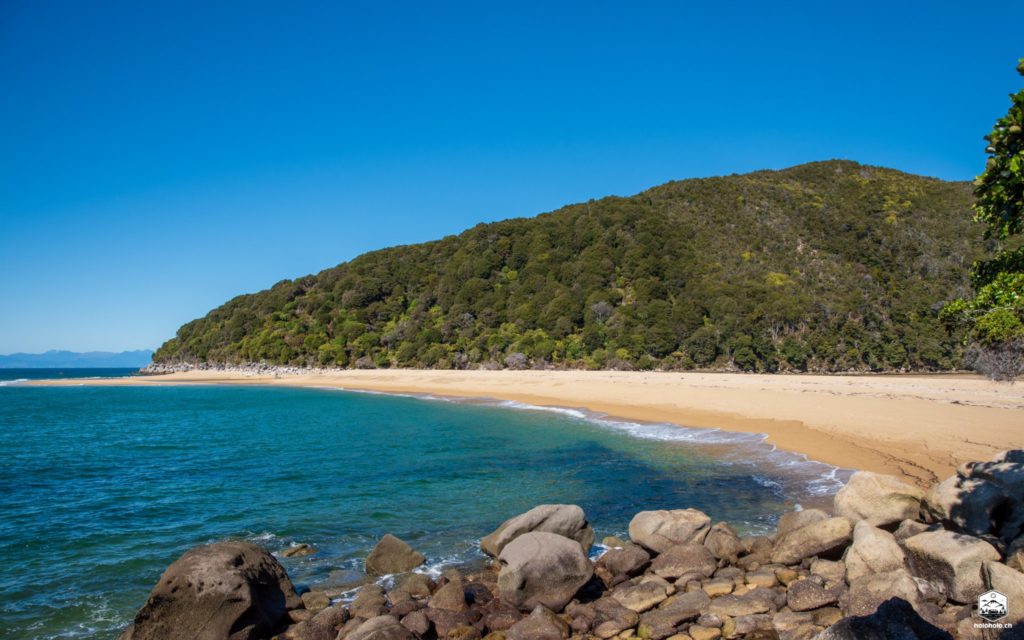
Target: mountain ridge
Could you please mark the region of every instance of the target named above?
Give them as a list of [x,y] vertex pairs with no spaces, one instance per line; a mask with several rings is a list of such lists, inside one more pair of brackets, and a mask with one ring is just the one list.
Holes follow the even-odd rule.
[[267,290],[237,297],[186,325],[154,354],[154,362],[244,363],[340,366],[494,367],[555,366],[598,368],[728,368],[766,371],[945,370],[959,363],[960,337],[948,335],[936,316],[939,303],[969,290],[967,267],[988,250],[970,219],[970,183],[950,182],[842,160],[832,160],[743,174],[672,181],[627,197],[613,196],[570,205],[532,217],[485,223],[435,241],[375,250],[311,276],[282,281]]

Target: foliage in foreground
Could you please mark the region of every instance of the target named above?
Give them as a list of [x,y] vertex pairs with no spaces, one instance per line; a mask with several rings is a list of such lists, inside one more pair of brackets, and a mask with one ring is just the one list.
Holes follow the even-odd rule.
[[375,251],[315,275],[283,281],[260,293],[240,296],[185,326],[154,355],[155,362],[268,363],[352,367],[432,367],[436,368],[560,366],[594,368],[735,368],[752,371],[942,370],[960,364],[963,336],[946,333],[935,301],[965,295],[971,290],[965,266],[983,256],[983,243],[970,221],[970,186],[844,161],[827,161],[782,170],[672,182],[630,197],[611,197],[570,206],[537,217],[484,224],[439,241]]
[[[969,345],[965,364],[996,379],[1012,379],[1024,373],[1024,249],[1020,238],[1024,230],[1024,102],[1024,88],[1011,96],[1011,107],[1006,115],[998,120],[990,134],[986,135],[988,159],[984,172],[976,179],[974,192],[977,199],[974,219],[986,226],[985,238],[999,242],[995,256],[990,259],[975,262],[970,272],[976,295],[972,299],[957,299],[942,310],[942,318],[952,327],[965,332]],[[1024,76],[1024,58],[1016,69]]]

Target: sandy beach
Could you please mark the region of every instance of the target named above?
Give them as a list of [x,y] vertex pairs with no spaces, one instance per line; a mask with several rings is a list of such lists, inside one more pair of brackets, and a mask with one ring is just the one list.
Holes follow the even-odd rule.
[[1024,447],[1024,386],[999,383],[968,375],[839,376],[700,373],[540,371],[347,370],[316,373],[262,375],[225,371],[198,371],[123,379],[35,381],[39,385],[83,385],[246,384],[336,388],[510,400],[537,405],[582,408],[626,419],[766,434],[771,444],[841,468],[871,470],[905,476],[923,486],[949,476],[961,462],[989,458],[994,451]]

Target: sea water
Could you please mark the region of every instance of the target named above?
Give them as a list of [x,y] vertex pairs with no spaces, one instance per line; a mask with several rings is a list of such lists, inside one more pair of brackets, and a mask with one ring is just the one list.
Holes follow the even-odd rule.
[[0,638],[113,638],[130,620],[166,567],[191,546],[234,537],[254,541],[278,554],[296,543],[308,543],[320,550],[314,556],[281,559],[298,588],[344,583],[361,570],[365,556],[382,534],[396,534],[428,557],[427,571],[479,561],[478,540],[507,518],[542,503],[572,503],[584,507],[599,537],[625,533],[631,516],[643,509],[696,507],[751,534],[768,529],[786,509],[824,499],[839,487],[836,470],[766,446],[759,436],[617,420],[576,410],[547,410],[511,403],[476,401],[458,402],[333,390],[214,386],[106,387],[38,387],[7,383],[0,392]]

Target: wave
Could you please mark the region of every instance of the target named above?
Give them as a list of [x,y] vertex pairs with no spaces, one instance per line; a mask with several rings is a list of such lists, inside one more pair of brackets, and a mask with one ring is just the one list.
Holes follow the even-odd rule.
[[19,378],[17,379],[0,381],[0,387],[4,386],[8,386],[15,385],[21,383],[29,381],[27,378]]

